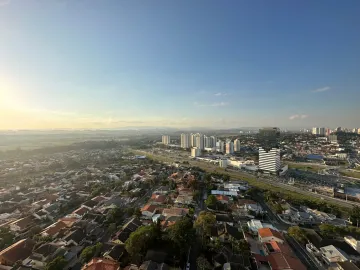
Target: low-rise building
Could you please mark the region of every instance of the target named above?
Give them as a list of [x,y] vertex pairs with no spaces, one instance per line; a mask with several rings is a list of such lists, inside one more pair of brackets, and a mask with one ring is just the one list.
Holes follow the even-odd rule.
[[360,252],[360,241],[351,236],[345,236],[344,239],[346,243],[347,243],[357,251]]
[[320,248],[321,255],[323,260],[327,265],[331,265],[332,263],[343,262],[348,260],[347,256],[344,252],[339,249],[338,249],[332,245],[328,245],[330,246],[325,246]]
[[22,261],[28,257],[32,254],[33,247],[35,246],[35,242],[31,239],[23,239],[19,241],[8,247],[0,252],[0,263],[1,265],[12,266],[18,261]]
[[270,228],[262,228],[258,230],[258,233],[259,241],[262,242],[262,243],[275,241],[279,243],[284,243],[284,239],[281,233],[277,231]]

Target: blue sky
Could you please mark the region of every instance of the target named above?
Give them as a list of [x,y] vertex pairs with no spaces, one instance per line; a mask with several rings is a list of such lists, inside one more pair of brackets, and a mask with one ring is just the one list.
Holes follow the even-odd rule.
[[237,1],[185,0],[179,1],[157,0],[152,1],[84,0],[0,0],[0,129],[19,128],[111,128],[128,126],[217,127],[267,126],[272,125],[283,127],[337,126],[360,127],[360,2],[356,0],[340,1],[325,0],[321,1]]

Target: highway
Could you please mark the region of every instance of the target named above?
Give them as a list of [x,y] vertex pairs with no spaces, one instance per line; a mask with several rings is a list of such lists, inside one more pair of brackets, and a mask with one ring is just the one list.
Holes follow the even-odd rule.
[[[355,202],[351,201],[347,201],[340,199],[320,194],[318,194],[293,186],[289,185],[279,182],[268,179],[262,178],[256,178],[254,175],[243,172],[231,171],[227,170],[226,173],[229,174],[232,179],[238,180],[242,180],[247,181],[250,185],[257,186],[261,183],[269,184],[269,185],[281,188],[285,190],[292,191],[302,194],[325,200],[330,201],[339,205],[347,208],[351,208],[354,206],[359,206],[360,208],[360,203]],[[189,162],[189,165],[183,164],[183,166],[196,166],[207,171],[211,170],[214,171],[221,168],[216,165],[209,163],[202,162],[190,160],[185,160]],[[181,157],[175,158],[167,156],[154,154],[143,151],[137,151],[143,154],[149,155],[162,161],[167,162],[173,162],[181,160]]]

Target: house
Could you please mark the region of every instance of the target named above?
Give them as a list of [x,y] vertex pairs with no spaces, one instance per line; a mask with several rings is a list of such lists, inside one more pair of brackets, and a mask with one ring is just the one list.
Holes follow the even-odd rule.
[[80,206],[88,208],[90,210],[91,210],[99,203],[93,200],[90,200],[85,202]]
[[125,244],[126,241],[129,237],[132,232],[136,231],[139,227],[143,225],[141,221],[137,218],[133,218],[126,224],[122,227],[122,229],[118,232],[113,240],[113,242],[120,244]]
[[247,226],[249,227],[250,232],[254,235],[258,235],[258,230],[262,228],[270,228],[274,230],[277,230],[271,225],[273,224],[263,223],[259,220],[253,219],[247,222]]
[[32,253],[33,247],[35,246],[35,242],[31,239],[23,239],[19,241],[8,247],[0,252],[0,264],[2,265],[13,266],[17,261],[21,261],[25,259],[31,255]]
[[69,233],[63,237],[63,241],[64,241],[66,246],[73,245],[77,246],[81,244],[84,240],[86,238],[86,234],[81,229],[77,229]]
[[178,195],[174,202],[177,204],[182,205],[190,205],[194,202],[193,199],[193,195]]
[[244,205],[244,209],[250,212],[253,212],[257,214],[260,214],[264,212],[262,208],[259,204],[254,204],[250,203],[252,204],[246,204]]
[[90,262],[86,263],[81,269],[82,270],[120,270],[120,264],[112,260],[104,258],[93,258]]
[[111,248],[104,252],[103,256],[104,258],[116,261],[119,261],[122,256],[126,253],[125,246],[123,245],[113,245]]
[[216,197],[217,201],[223,204],[228,204],[229,202],[229,197],[228,197],[224,195],[216,195]]
[[33,251],[32,255],[23,261],[23,264],[31,266],[37,269],[41,269],[45,268],[46,264],[53,259],[58,256],[64,255],[65,251],[66,250],[56,247],[57,246],[50,244],[52,243],[45,243]]
[[360,241],[351,236],[345,236],[344,238],[345,242],[349,244],[352,248],[359,252],[360,252]]
[[15,221],[11,223],[10,224],[9,226],[11,231],[16,232],[23,232],[28,229],[35,225],[35,224],[34,220],[32,216],[29,216],[22,218]]
[[285,243],[281,243],[274,241],[269,242],[263,243],[264,249],[263,249],[267,254],[282,253],[286,254],[290,256],[294,256],[293,252],[289,245]]
[[107,200],[108,198],[101,196],[97,196],[91,199],[91,200],[96,202],[99,203],[100,203]]
[[267,256],[267,260],[272,270],[306,270],[307,268],[302,264],[300,260],[293,256],[288,255],[284,253],[275,253]]
[[162,213],[163,215],[166,219],[172,216],[175,216],[179,217],[187,215],[189,213],[189,209],[183,208],[179,208],[173,207],[169,209],[169,208],[164,209]]
[[219,225],[215,226],[212,230],[212,235],[211,239],[213,240],[218,239],[222,242],[228,242],[232,240],[232,239],[237,240],[245,239],[244,238],[243,233],[239,231],[239,229],[226,223],[223,225]]
[[284,239],[280,232],[277,231],[270,228],[262,228],[258,230],[258,235],[259,239],[262,243],[275,241],[280,243],[284,243]]
[[332,245],[328,245],[330,246],[321,247],[320,249],[321,255],[322,260],[328,265],[331,265],[332,263],[343,262],[348,261],[348,258],[346,254],[340,249],[338,249]]
[[80,218],[81,219],[85,214],[89,212],[90,209],[88,207],[82,206],[81,207],[77,209],[71,214],[68,216],[72,216],[78,218]]
[[150,199],[150,200],[152,204],[165,204],[167,201],[168,197],[165,195],[157,194],[153,193]]
[[62,229],[67,228],[67,224],[66,223],[61,221],[58,221],[56,222],[44,229],[41,233],[42,236],[47,236],[56,237]]
[[358,267],[353,263],[349,261],[344,261],[346,262],[337,262],[336,265],[336,269],[334,265],[333,268],[333,269],[340,270],[360,270],[360,268]]
[[223,224],[228,223],[228,224],[233,226],[234,225],[234,221],[232,217],[232,216],[224,214],[216,214],[216,220],[217,224]]
[[141,207],[141,212],[145,219],[146,218],[151,218],[155,213],[158,206],[159,205],[153,204],[146,204],[142,209]]
[[163,263],[157,263],[153,261],[149,260],[144,262],[143,262],[139,268],[139,270],[169,270],[170,268],[167,264]]

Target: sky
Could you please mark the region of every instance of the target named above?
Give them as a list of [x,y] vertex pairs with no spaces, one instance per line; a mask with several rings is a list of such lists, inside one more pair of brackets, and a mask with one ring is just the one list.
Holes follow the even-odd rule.
[[207,0],[151,0],[128,1],[114,0],[0,0],[0,129],[110,128],[150,126],[155,127],[199,127],[224,128],[275,126],[292,128],[317,126],[334,127],[360,127],[360,1],[356,0],[304,0],[300,1],[236,0],[219,1]]

